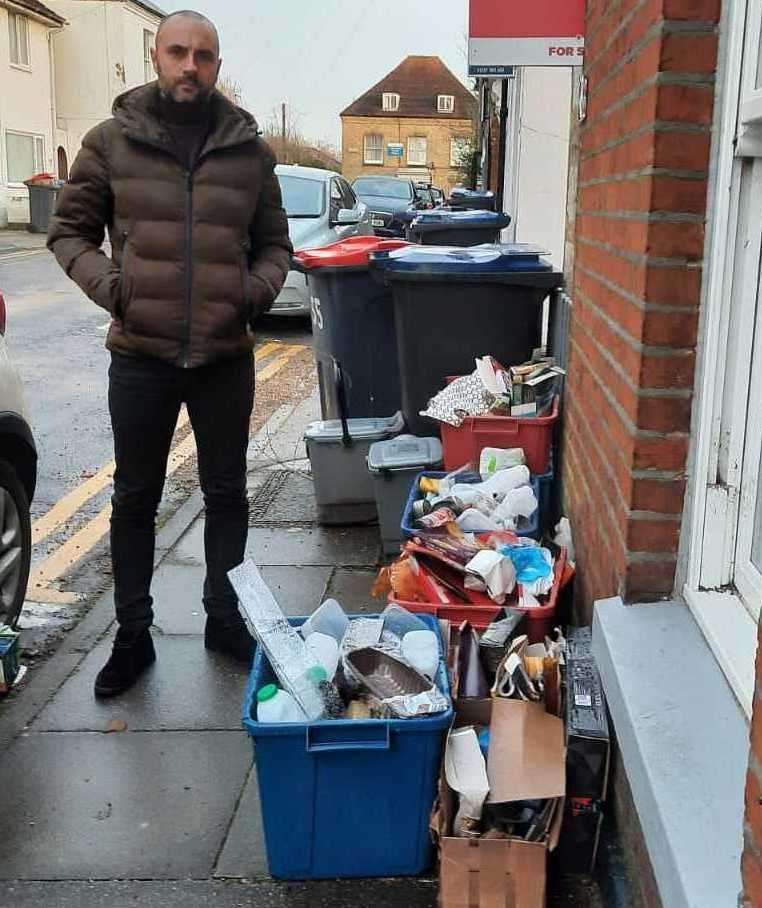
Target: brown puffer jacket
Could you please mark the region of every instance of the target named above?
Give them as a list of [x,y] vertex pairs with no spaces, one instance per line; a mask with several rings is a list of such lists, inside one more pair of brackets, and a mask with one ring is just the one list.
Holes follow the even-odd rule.
[[[48,234],[48,245],[67,274],[96,302],[113,316],[106,346],[127,355],[155,357],[182,367],[195,367],[217,359],[245,353],[254,346],[250,323],[254,315],[269,308],[281,288],[289,268],[292,249],[271,150],[258,135],[256,120],[215,91],[212,100],[212,126],[193,173],[188,173],[173,151],[172,139],[157,115],[159,96],[156,82],[125,93],[115,100],[112,118],[88,132],[60,197]],[[106,226],[111,238],[112,258],[100,250]]]

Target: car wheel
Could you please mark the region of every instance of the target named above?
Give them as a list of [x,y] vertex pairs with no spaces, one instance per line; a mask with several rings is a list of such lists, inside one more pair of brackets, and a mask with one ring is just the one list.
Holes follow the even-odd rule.
[[8,462],[0,459],[0,622],[15,627],[24,604],[31,561],[31,525],[29,501],[24,488],[16,472]]

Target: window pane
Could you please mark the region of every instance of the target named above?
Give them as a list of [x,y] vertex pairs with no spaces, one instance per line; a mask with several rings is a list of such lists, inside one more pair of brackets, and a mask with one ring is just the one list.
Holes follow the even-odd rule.
[[28,20],[25,16],[17,16],[18,28],[18,35],[20,63],[26,66],[30,66],[29,47]]
[[751,561],[758,570],[762,573],[762,452],[761,452],[757,482],[757,494],[751,556]]
[[8,183],[20,183],[34,175],[35,171],[34,148],[33,137],[20,135],[12,133],[6,133]]
[[278,175],[284,206],[288,217],[299,218],[317,218],[322,215],[324,208],[324,182],[287,175]]
[[34,142],[35,158],[34,165],[36,174],[37,173],[44,171],[45,167],[44,152],[44,141],[42,137],[35,137]]
[[408,140],[408,163],[415,165],[425,165],[427,161],[427,141],[425,137],[410,137]]
[[383,137],[378,134],[366,135],[364,141],[364,159],[366,163],[383,163]]
[[11,63],[19,64],[18,33],[17,27],[18,17],[16,14],[11,13],[8,15],[9,29],[10,59]]
[[144,42],[144,80],[147,82],[154,80],[154,73],[151,58],[151,48],[153,45],[153,33],[149,30],[144,30],[143,34]]

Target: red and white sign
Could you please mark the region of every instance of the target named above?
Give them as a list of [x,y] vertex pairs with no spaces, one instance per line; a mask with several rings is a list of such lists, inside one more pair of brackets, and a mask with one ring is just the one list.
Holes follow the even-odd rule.
[[474,75],[502,75],[515,66],[578,66],[582,64],[584,49],[585,0],[470,0],[469,51],[469,74]]

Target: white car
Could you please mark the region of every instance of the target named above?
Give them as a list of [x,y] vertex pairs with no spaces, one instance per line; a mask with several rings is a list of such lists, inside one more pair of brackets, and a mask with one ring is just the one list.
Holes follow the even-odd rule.
[[[283,202],[288,218],[290,235],[295,251],[325,246],[351,236],[374,234],[367,205],[360,202],[349,184],[343,177],[332,171],[293,165],[278,165],[275,171],[281,187]],[[273,315],[310,316],[310,300],[306,276],[291,269],[283,288],[270,310]]]
[[24,603],[31,561],[31,530],[30,505],[34,495],[37,476],[37,451],[27,414],[20,377],[9,356],[5,338],[6,310],[4,298],[0,292],[0,623],[15,626]]

